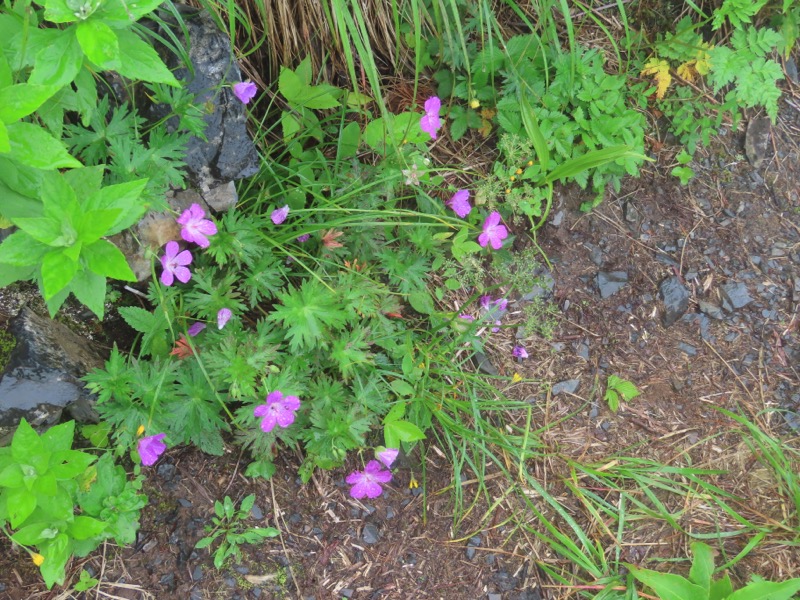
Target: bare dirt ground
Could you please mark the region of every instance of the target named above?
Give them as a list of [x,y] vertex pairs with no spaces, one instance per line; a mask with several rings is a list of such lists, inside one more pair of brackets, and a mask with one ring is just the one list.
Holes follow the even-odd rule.
[[[731,505],[748,519],[774,531],[731,572],[740,583],[754,573],[779,580],[800,573],[797,515],[785,504],[771,473],[745,444],[738,425],[715,409],[720,406],[742,415],[797,448],[800,416],[778,410],[800,411],[798,324],[800,300],[800,156],[800,106],[785,102],[777,125],[773,126],[765,162],[756,170],[743,155],[744,131],[729,132],[695,158],[696,177],[685,188],[669,175],[673,153],[663,148],[641,174],[590,214],[580,213],[577,190],[563,189],[551,223],[540,232],[538,242],[552,263],[557,316],[553,339],[524,337],[531,358],[515,363],[509,356],[519,327],[513,325],[494,337],[486,354],[504,376],[518,371],[525,379],[506,390],[511,396],[532,401],[533,420],[552,456],[528,467],[596,541],[628,562],[658,566],[658,560],[687,556],[689,539],[660,518],[628,521],[621,539],[563,483],[570,478],[568,459],[613,467],[623,456],[650,459],[664,465],[724,470],[711,481],[732,496]],[[235,447],[219,459],[185,448],[170,449],[150,472],[145,490],[150,498],[137,544],[131,548],[105,547],[87,559],[72,560],[69,582],[75,582],[84,567],[101,580],[101,587],[84,594],[64,589],[46,591],[26,554],[14,551],[0,538],[0,596],[3,600],[88,598],[223,599],[441,599],[538,600],[576,597],[577,589],[548,579],[541,565],[570,567],[508,517],[525,517],[520,504],[503,494],[501,477],[489,484],[498,503],[488,518],[483,500],[454,531],[449,465],[433,443],[427,452],[424,487],[408,489],[412,469],[400,469],[385,495],[367,504],[347,495],[346,469],[318,474],[304,486],[296,478],[297,457],[286,457],[271,482],[249,480],[241,474],[246,462]],[[277,526],[282,535],[259,546],[244,546],[244,559],[216,572],[208,551],[193,549],[213,511],[213,502],[228,495],[237,500],[252,492],[258,496],[250,524]],[[710,533],[734,530],[736,524],[699,494],[665,495],[660,496],[686,533]],[[659,287],[672,277],[691,294],[686,315],[667,327]],[[612,374],[634,382],[643,394],[613,414],[603,402],[603,385]],[[618,272],[621,286],[605,299],[599,293],[598,274]],[[733,535],[724,541],[725,558],[736,556],[752,537]],[[509,324],[522,323],[521,303],[511,303]],[[546,392],[551,385],[562,383],[573,391]],[[594,490],[613,502],[612,490]],[[421,480],[421,464],[412,471]]]

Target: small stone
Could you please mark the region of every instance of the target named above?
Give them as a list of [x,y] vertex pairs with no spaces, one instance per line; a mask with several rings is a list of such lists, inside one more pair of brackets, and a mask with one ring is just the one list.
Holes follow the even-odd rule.
[[487,595],[487,600],[502,600],[502,594],[495,593],[491,593]]
[[796,84],[800,83],[800,78],[798,74],[798,67],[793,56],[789,58],[784,63],[786,75]]
[[536,282],[528,293],[523,295],[522,300],[529,302],[539,299],[544,300],[552,296],[553,290],[555,286],[555,281],[552,275],[548,271],[544,271],[536,276]]
[[638,210],[631,201],[626,201],[623,206],[624,216],[626,221],[633,224],[637,223],[640,219],[640,215]]
[[764,161],[766,157],[769,146],[771,133],[771,124],[769,118],[765,117],[752,118],[748,124],[745,137],[745,153],[748,160],[755,169],[759,169]]
[[669,327],[682,317],[688,308],[690,294],[677,276],[673,276],[662,281],[659,287],[659,295],[664,304],[665,311],[663,321],[665,327]]
[[246,575],[244,574],[249,574],[250,570],[248,569],[250,568],[245,565],[236,565],[234,568],[235,571],[241,574]]
[[597,275],[597,284],[601,298],[605,299],[616,293],[624,287],[628,281],[628,274],[624,271],[615,271],[613,272],[599,272]]
[[389,506],[386,510],[386,519],[388,520],[393,518],[397,515],[393,507]]
[[720,292],[722,299],[722,307],[729,312],[742,308],[753,301],[748,292],[747,286],[743,283],[739,282],[730,282],[720,286]]
[[589,362],[590,355],[589,354],[589,346],[587,342],[583,340],[578,346],[576,352],[577,356]]
[[480,352],[476,352],[473,357],[473,360],[476,364],[478,369],[482,372],[491,376],[495,376],[499,375],[499,371],[489,360],[486,355]]
[[293,513],[289,518],[289,523],[295,525],[299,524],[300,523],[302,519],[301,515],[297,513]]
[[192,572],[191,576],[192,580],[192,581],[197,582],[201,581],[203,578],[203,570],[201,565],[197,565]]
[[168,587],[172,585],[174,582],[175,574],[171,572],[166,574],[160,578],[160,584]]
[[251,509],[250,513],[252,518],[256,520],[260,520],[264,519],[264,514],[261,508],[256,504],[254,504]]
[[725,316],[723,312],[719,307],[712,303],[702,300],[701,299],[698,303],[701,312],[710,317],[718,320],[722,320]]
[[178,502],[181,506],[185,508],[189,508],[193,506],[192,502],[187,499],[183,498],[178,498]]
[[175,474],[176,468],[174,464],[166,463],[161,463],[157,468],[157,474],[164,479],[169,481],[173,478]]
[[690,345],[683,342],[678,343],[678,348],[688,356],[693,357],[697,355],[697,349],[693,346]]
[[365,525],[362,532],[362,541],[366,544],[371,545],[376,543],[379,541],[380,537],[379,531],[376,525],[370,523]]
[[345,588],[341,590],[340,589],[339,594],[340,596],[346,598],[352,598],[354,591],[354,590],[349,588]]
[[580,379],[570,379],[555,384],[552,388],[552,395],[556,395],[564,393],[567,394],[574,394],[578,389],[580,385]]
[[558,227],[562,224],[565,214],[563,210],[561,210],[556,213],[555,214],[550,222],[551,226]]

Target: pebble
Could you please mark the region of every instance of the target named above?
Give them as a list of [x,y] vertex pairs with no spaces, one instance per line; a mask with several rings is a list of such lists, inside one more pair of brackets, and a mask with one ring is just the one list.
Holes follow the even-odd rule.
[[339,594],[340,596],[346,598],[352,598],[354,591],[353,589],[349,588],[345,588],[341,590],[340,589]]
[[552,388],[552,395],[556,395],[564,393],[569,394],[574,394],[578,389],[580,385],[580,379],[570,379],[555,384]]
[[473,360],[476,364],[478,369],[482,372],[487,374],[491,376],[495,376],[499,375],[499,371],[489,360],[486,355],[480,352],[476,352],[473,357]]
[[386,519],[388,520],[394,518],[396,515],[395,511],[393,507],[389,506],[386,510]]
[[289,518],[289,523],[295,525],[299,524],[300,523],[302,519],[301,515],[297,513],[293,513]]
[[745,284],[740,282],[730,282],[720,286],[720,292],[722,299],[722,307],[729,312],[744,307],[752,301]]
[[602,271],[597,273],[597,284],[601,298],[605,299],[613,295],[622,289],[628,282],[628,273],[624,271],[604,272]]
[[577,356],[589,362],[590,355],[589,354],[589,346],[587,342],[583,340],[578,346],[576,352]]
[[468,560],[472,560],[475,556],[476,552],[475,548],[481,546],[482,542],[482,537],[479,535],[471,537],[468,541],[467,546],[465,550],[465,555]]
[[362,533],[362,541],[367,544],[370,545],[377,543],[380,539],[380,534],[378,529],[376,525],[369,523],[364,526]]
[[709,317],[719,320],[726,318],[723,312],[719,307],[712,303],[703,300],[699,300],[698,304],[701,311],[703,313]]
[[193,503],[187,499],[183,498],[178,498],[178,502],[181,506],[185,508],[189,508],[193,506]]
[[697,356],[697,349],[693,346],[683,342],[678,343],[678,347],[682,352],[691,357]]
[[203,570],[201,565],[197,565],[192,572],[191,576],[192,580],[193,581],[198,582],[202,580],[203,578]]
[[663,321],[665,327],[669,327],[682,317],[688,308],[690,294],[677,276],[673,276],[662,281],[659,287],[659,296],[663,301],[665,311]]
[[264,519],[264,514],[262,510],[258,504],[254,504],[251,509],[250,513],[253,519],[261,521],[260,520]]

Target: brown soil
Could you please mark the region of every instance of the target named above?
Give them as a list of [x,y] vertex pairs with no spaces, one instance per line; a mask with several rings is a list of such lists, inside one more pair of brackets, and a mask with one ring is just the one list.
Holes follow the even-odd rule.
[[[570,487],[569,459],[614,468],[626,455],[667,465],[724,470],[709,480],[732,495],[730,506],[771,533],[730,572],[739,584],[755,574],[778,580],[800,573],[800,554],[788,542],[797,538],[798,518],[779,493],[775,479],[743,441],[739,426],[714,408],[721,407],[739,413],[796,449],[798,441],[779,408],[798,410],[798,304],[800,297],[799,109],[789,103],[772,131],[772,157],[757,171],[743,158],[743,132],[729,133],[696,158],[697,177],[685,188],[667,174],[674,165],[666,150],[636,179],[590,214],[580,213],[575,189],[562,190],[562,223],[542,229],[537,241],[552,262],[558,318],[553,339],[525,338],[530,358],[518,364],[509,359],[517,326],[494,336],[487,355],[505,376],[518,372],[526,379],[506,389],[512,397],[532,398],[533,419],[549,457],[529,463],[529,468],[610,557],[619,550],[622,560],[657,568],[658,560],[687,557],[690,538],[659,519],[630,520],[620,541],[601,514],[592,514]],[[0,540],[1,599],[136,598],[174,599],[225,598],[357,599],[529,600],[575,598],[578,590],[546,576],[544,566],[569,571],[570,566],[509,517],[526,520],[530,528],[541,529],[512,495],[505,495],[504,479],[489,475],[492,509],[483,497],[455,530],[450,492],[450,465],[434,441],[426,454],[424,493],[407,488],[412,469],[401,468],[386,495],[366,504],[349,498],[343,479],[348,470],[319,473],[305,486],[295,478],[299,460],[286,456],[272,482],[252,481],[241,474],[246,461],[233,446],[219,459],[185,448],[170,449],[149,473],[145,490],[150,498],[137,544],[131,548],[102,547],[88,559],[72,560],[68,581],[75,583],[82,568],[92,568],[102,586],[85,594],[63,589],[46,592],[27,556]],[[257,546],[243,546],[244,560],[215,571],[208,550],[192,550],[212,515],[214,501],[228,495],[237,500],[255,492],[262,518],[250,524],[275,525],[282,535]],[[734,531],[737,524],[698,493],[658,494],[685,532],[695,534]],[[678,276],[691,294],[688,316],[665,328],[658,285],[669,276]],[[723,284],[744,282],[752,302],[717,319],[701,317],[700,301],[720,305]],[[603,385],[611,373],[634,382],[643,394],[613,414],[603,402]],[[626,271],[628,284],[607,299],[598,296],[597,272]],[[726,559],[735,556],[753,536],[733,535],[722,544]],[[579,378],[575,394],[547,394],[548,385]],[[579,479],[580,489],[593,491],[614,504],[619,496]],[[519,304],[512,303],[508,324],[523,322]],[[377,528],[378,543],[365,543],[373,528]],[[475,487],[470,480],[461,483],[467,496]],[[412,472],[422,482],[422,465]]]

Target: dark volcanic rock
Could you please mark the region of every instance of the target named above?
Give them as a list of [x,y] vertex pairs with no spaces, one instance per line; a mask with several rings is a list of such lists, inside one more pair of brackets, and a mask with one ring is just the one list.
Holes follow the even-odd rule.
[[628,281],[628,274],[624,271],[615,271],[613,272],[599,272],[597,275],[597,283],[601,298],[605,299],[616,293],[626,285]]
[[720,292],[722,299],[722,305],[724,309],[730,312],[737,309],[742,308],[753,301],[748,292],[747,286],[743,283],[739,282],[730,282],[720,286]]
[[103,365],[103,361],[86,340],[74,333],[65,326],[50,319],[41,317],[25,306],[11,322],[10,330],[16,337],[17,343],[9,358],[9,362],[0,378],[0,441],[13,430],[23,416],[34,428],[45,428],[58,423],[65,409],[72,418],[80,422],[97,422],[98,416],[94,409],[92,396],[79,379],[93,369]]
[[770,120],[766,117],[759,117],[751,120],[748,124],[745,139],[745,153],[748,160],[754,168],[759,169],[766,157],[769,146],[770,138]]
[[665,327],[669,327],[682,317],[688,308],[690,293],[683,285],[678,277],[674,276],[666,279],[659,285],[659,295],[663,302],[665,310],[663,322]]

